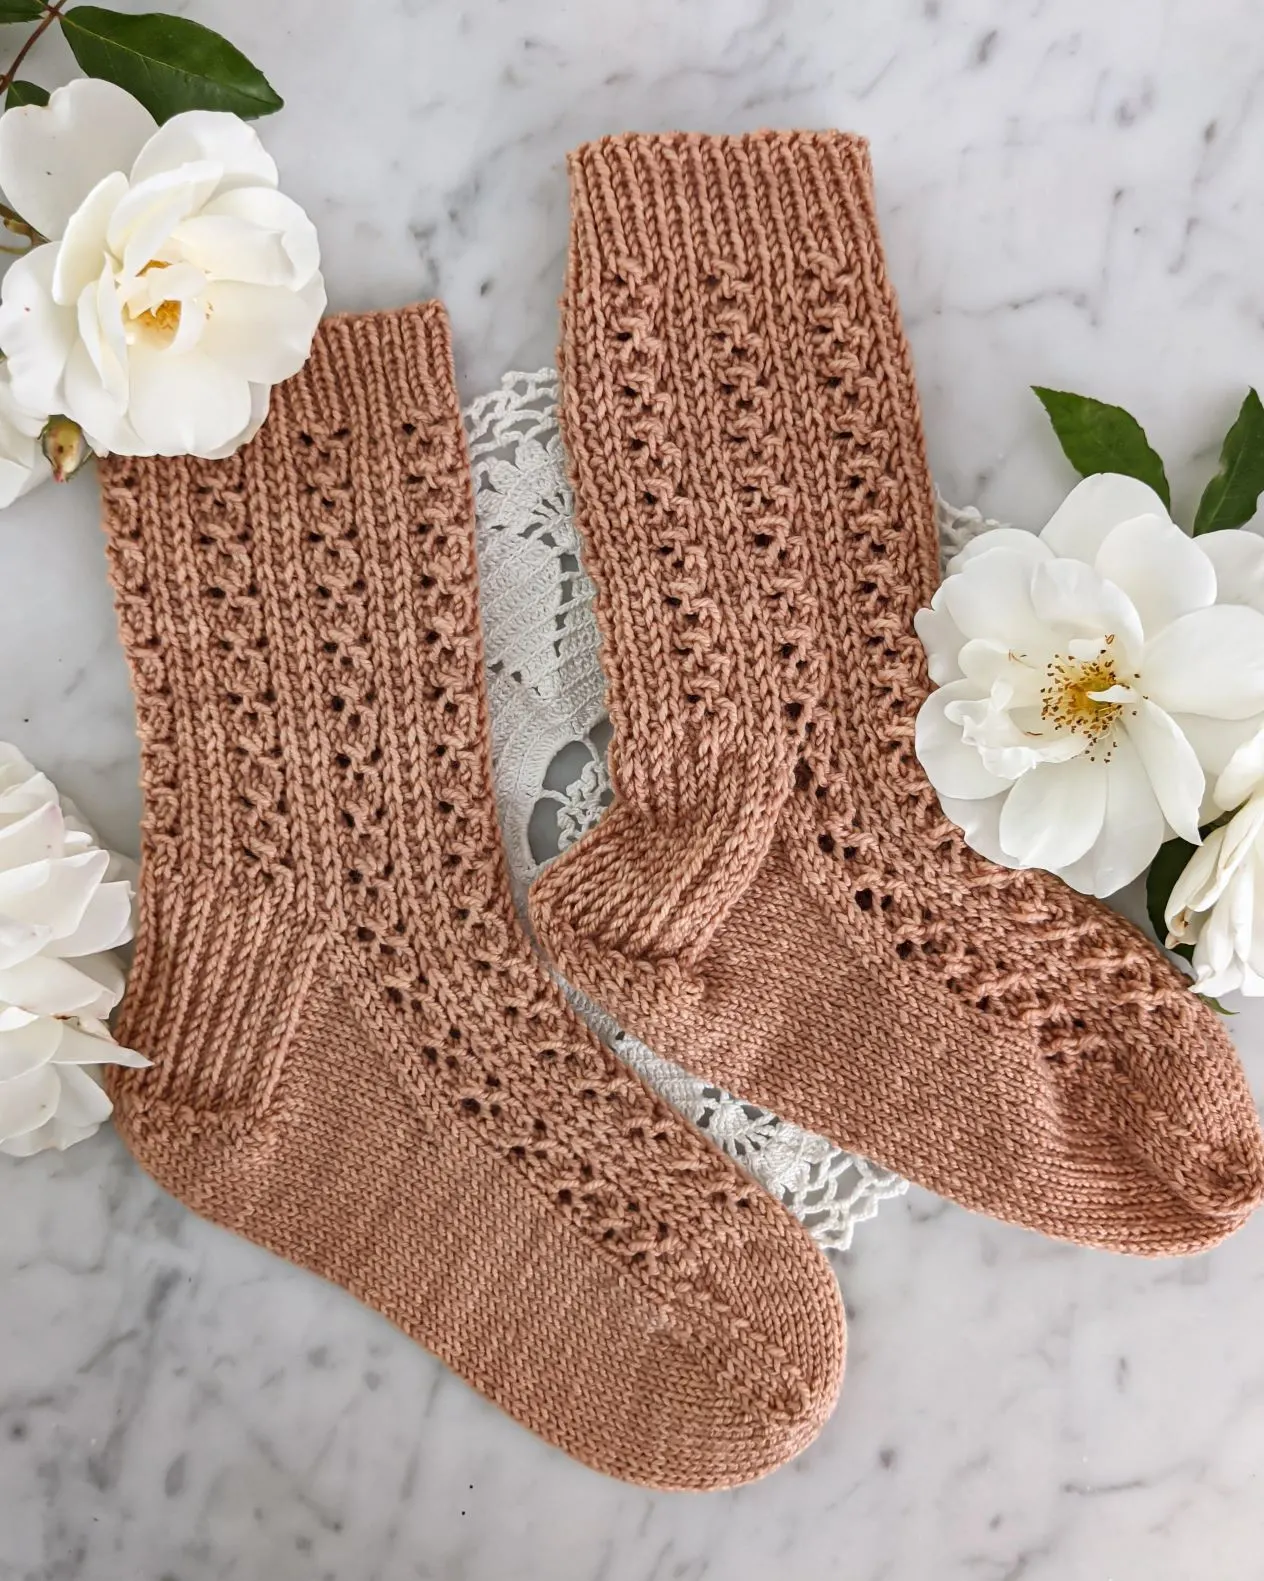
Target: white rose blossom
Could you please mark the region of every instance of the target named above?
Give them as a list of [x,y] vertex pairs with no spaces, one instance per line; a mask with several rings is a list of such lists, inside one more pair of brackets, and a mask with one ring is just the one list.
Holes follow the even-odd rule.
[[101,848],[70,802],[12,746],[0,742],[0,1153],[23,1157],[51,1148],[63,1149],[93,1134],[112,1111],[94,1069],[106,1064],[145,1066],[144,1057],[115,1043],[104,1022],[123,994],[123,973],[112,951],[132,936],[132,889],[127,864]]
[[17,403],[34,414],[64,413],[80,424],[94,449],[129,454],[226,455],[251,438],[266,416],[270,388],[302,367],[326,301],[315,229],[300,207],[277,190],[277,168],[252,129],[232,114],[196,111],[175,116],[160,128],[140,102],[109,82],[81,78],[54,92],[46,106],[15,107],[0,117],[0,188],[23,219],[48,240],[12,263],[0,287],[0,337]]
[[955,558],[929,609],[920,611],[915,622],[937,687],[919,711],[915,747],[945,810],[975,849],[1002,866],[1048,868],[1080,891],[1106,897],[1138,876],[1172,832],[1197,845],[1206,778],[1194,741],[1208,741],[1207,753],[1224,759],[1264,709],[1264,612],[1220,601],[1214,555],[1176,526],[1155,491],[1133,478],[1103,473],[1080,482],[1039,535],[1004,527],[980,535]]

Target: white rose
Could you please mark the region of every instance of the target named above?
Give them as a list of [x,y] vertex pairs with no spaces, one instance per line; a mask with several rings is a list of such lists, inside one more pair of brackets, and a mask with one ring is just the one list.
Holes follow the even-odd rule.
[[227,455],[253,435],[266,415],[270,388],[302,367],[325,302],[316,231],[300,207],[277,191],[277,169],[253,130],[233,114],[206,112],[180,114],[161,126],[125,91],[102,80],[79,79],[53,93],[47,106],[13,108],[0,117],[0,189],[26,222],[50,240],[12,263],[0,287],[0,338],[18,403],[36,413],[65,413],[81,425],[95,449],[131,454]]
[[1238,748],[1215,783],[1214,800],[1225,812],[1237,808],[1228,822],[1211,831],[1184,869],[1173,888],[1165,909],[1169,945],[1192,944],[1197,991],[1215,996],[1234,990],[1255,996],[1264,995],[1264,729]]
[[42,451],[40,440],[45,418],[28,413],[20,407],[14,397],[7,364],[0,364],[0,508],[7,507],[28,491],[51,477],[51,469]]
[[112,1110],[93,1068],[109,1064],[139,1067],[148,1063],[142,1056],[114,1042],[104,1021],[122,997],[123,975],[114,950],[132,936],[132,889],[127,864],[104,850],[72,804],[10,744],[0,742],[0,1153],[23,1157],[50,1148],[65,1148],[92,1134]]
[[1217,604],[1217,570],[1206,549],[1175,526],[1155,492],[1135,479],[1106,473],[1082,481],[1038,536],[1010,528],[983,533],[962,551],[917,626],[938,689],[925,701],[917,720],[916,751],[947,812],[974,848],[1003,866],[1048,868],[1082,891],[1105,897],[1139,876],[1171,831],[1197,845],[1205,775],[1190,737],[1204,724],[1237,726],[1264,711],[1264,613],[1243,605]]

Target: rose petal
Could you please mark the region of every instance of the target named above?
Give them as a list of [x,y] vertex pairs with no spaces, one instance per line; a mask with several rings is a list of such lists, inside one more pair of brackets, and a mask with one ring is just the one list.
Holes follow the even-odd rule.
[[210,314],[201,344],[202,353],[249,382],[267,385],[279,383],[295,374],[307,360],[324,303],[312,303],[297,293],[282,288],[220,281],[209,286],[205,295]]
[[1174,941],[1179,942],[1190,934],[1190,914],[1207,910],[1213,905],[1232,876],[1233,867],[1220,862],[1226,833],[1223,828],[1211,832],[1203,843],[1191,855],[1174,883],[1165,906],[1165,922]]
[[1135,696],[1123,712],[1122,727],[1137,751],[1166,820],[1177,835],[1195,845],[1199,843],[1199,815],[1204,789],[1204,776],[1193,748],[1165,712],[1146,698]]
[[[0,284],[0,342],[6,357],[5,365],[15,401],[26,410],[46,415],[63,410],[61,381],[76,335],[75,309],[58,305],[53,298],[52,285],[57,259],[57,246],[50,244],[33,249],[10,264]],[[0,126],[12,114],[21,112],[9,111],[0,116]]]
[[[42,456],[33,454],[29,462],[0,455],[0,509],[7,508],[35,487],[51,478],[51,469]],[[4,447],[4,435],[0,431],[0,448]]]
[[946,720],[944,711],[952,702],[963,696],[977,697],[977,690],[965,681],[951,684],[930,694],[921,706],[917,717],[915,747],[919,759],[937,793],[954,798],[971,799],[994,796],[1005,789],[1009,783],[986,770],[977,749],[964,743],[960,727]]
[[58,1122],[79,1131],[98,1125],[107,1120],[112,1112],[112,1103],[100,1084],[90,1073],[91,1067],[85,1068],[72,1063],[57,1066],[62,1088],[56,1114]]
[[198,220],[181,227],[177,235],[189,258],[212,275],[227,279],[300,288],[314,279],[320,264],[319,240],[313,223],[296,201],[265,187],[248,186],[219,194],[206,203]]
[[134,1068],[147,1068],[151,1062],[140,1054],[117,1043],[108,1035],[91,1035],[69,1022],[60,1023],[63,1034],[55,1056],[57,1064],[97,1065],[104,1064]]
[[0,1083],[0,1140],[7,1140],[25,1135],[45,1123],[56,1111],[61,1091],[61,1080],[58,1070],[52,1064],[44,1064],[22,1076]]
[[0,1031],[0,1085],[26,1075],[47,1063],[56,1053],[61,1037],[61,1023],[49,1017],[31,1017],[23,1025]]
[[109,860],[107,852],[98,849],[74,856],[31,863],[21,868],[0,871],[0,915],[35,926],[48,926],[56,937],[67,937],[79,926],[89,902],[102,881]]
[[1099,576],[1091,566],[1074,559],[1054,559],[1035,566],[1031,580],[1031,600],[1038,619],[1058,631],[1063,646],[1069,633],[1091,640],[1094,650],[1107,636],[1116,639],[1121,662],[1128,663],[1143,650],[1144,638],[1141,623],[1134,606],[1122,590]]
[[996,527],[983,532],[973,539],[948,563],[948,574],[958,573],[983,555],[999,548],[1012,550],[1033,564],[1052,557],[1052,552],[1036,533],[1014,527]]
[[1159,632],[1146,646],[1142,669],[1142,689],[1169,714],[1190,713],[1223,719],[1241,719],[1264,710],[1264,614],[1246,607],[1218,605],[1184,615]]
[[0,742],[0,799],[33,783],[47,787],[47,795],[40,795],[39,800],[56,799],[56,792],[49,781],[36,769],[12,743]]
[[1023,776],[1010,789],[1001,814],[999,832],[1002,847],[1019,865],[1057,870],[1066,867],[1083,857],[1098,839],[1104,823],[1107,792],[1106,765],[1083,754],[1064,763],[1045,764]]
[[44,418],[25,411],[16,403],[7,369],[0,364],[0,508],[7,507],[32,489],[51,477],[51,468],[40,447],[39,436]]
[[107,247],[106,236],[111,214],[128,189],[126,176],[120,172],[112,172],[101,179],[70,218],[63,236],[57,246],[57,260],[52,279],[52,293],[57,303],[63,306],[75,306],[83,290],[99,278]]
[[974,562],[962,573],[950,577],[941,585],[942,609],[967,639],[984,638],[1001,642],[1021,652],[1053,646],[1053,635],[1037,616],[1030,593],[1035,569],[1029,557],[1007,549],[997,549]]
[[60,1113],[55,1113],[44,1125],[25,1135],[0,1144],[0,1153],[17,1158],[27,1158],[44,1151],[54,1150],[63,1151],[96,1134],[100,1127],[98,1122],[88,1126],[76,1126],[68,1123]]
[[249,383],[206,356],[200,347],[187,354],[152,348],[140,340],[131,347],[131,394],[129,418],[142,442],[160,455],[204,455],[239,437],[252,418],[252,399]]
[[118,203],[109,221],[108,240],[111,252],[121,260],[125,275],[136,275],[154,260],[173,261],[164,245],[180,222],[200,210],[217,188],[223,168],[213,160],[201,162],[158,174],[138,184],[133,184]]
[[1195,541],[1173,524],[1165,513],[1161,516],[1152,515],[1138,516],[1115,527],[1104,540],[1094,562],[1098,574],[1122,590],[1135,608],[1149,638],[1178,617],[1212,604],[1216,598],[1217,578],[1212,562]]
[[77,79],[53,92],[46,106],[22,106],[0,115],[0,184],[11,206],[36,230],[49,239],[60,237],[73,213],[102,178],[115,171],[127,171],[157,123],[132,95],[103,79]]
[[1218,589],[1217,596],[1219,603],[1245,605],[1264,613],[1264,537],[1248,529],[1224,529],[1201,535],[1196,542],[1215,567]]
[[1191,744],[1203,770],[1210,791],[1204,799],[1202,821],[1206,822],[1218,812],[1231,809],[1213,803],[1210,792],[1236,751],[1264,725],[1264,715],[1252,715],[1242,720],[1226,721],[1188,713],[1174,713],[1172,717],[1177,727]]
[[99,454],[153,455],[153,447],[144,444],[127,415],[127,399],[126,386],[121,399],[106,386],[84,340],[79,339],[72,350],[66,372],[65,410],[81,425],[94,451]]
[[121,996],[113,994],[91,975],[82,969],[84,962],[71,963],[41,955],[0,970],[0,999],[41,1015],[108,1015]]
[[942,585],[936,592],[929,607],[918,610],[913,618],[915,631],[925,650],[930,678],[937,685],[945,685],[962,678],[957,656],[966,639],[944,607]]
[[123,413],[128,397],[128,339],[119,292],[111,262],[106,260],[93,287],[82,292],[76,309],[80,344],[74,348],[68,361],[65,380],[67,411],[83,424],[83,417],[77,403],[81,366],[77,354],[86,350],[95,378],[91,383],[93,400],[99,384],[100,394],[112,411]]
[[998,796],[989,799],[971,800],[940,797],[941,807],[948,818],[960,828],[967,845],[988,860],[1002,867],[1013,868],[1020,865],[1006,853],[1000,842],[999,825],[1006,798]]
[[1012,709],[1033,708],[1040,710],[1047,672],[1022,661],[1005,645],[983,639],[972,639],[963,645],[958,656],[958,662],[964,677],[986,692],[998,685],[1003,687],[1008,698],[1007,706]]
[[1238,808],[1264,786],[1264,727],[1257,730],[1237,747],[1217,779],[1213,794],[1217,804],[1222,810],[1229,811]]
[[102,882],[92,896],[77,926],[68,934],[53,938],[45,948],[45,954],[58,958],[72,958],[114,949],[132,937],[132,888],[125,882],[106,883]]
[[1249,872],[1234,872],[1222,893],[1219,904],[1201,917],[1201,930],[1193,952],[1198,992],[1217,995],[1240,988],[1244,978],[1243,961],[1239,946],[1243,921],[1250,930],[1255,910]]
[[54,1139],[54,1124],[51,1118],[49,1121],[22,1136],[0,1141],[0,1155],[18,1158],[28,1158],[57,1145]]
[[1101,830],[1093,847],[1078,861],[1058,870],[1058,876],[1075,890],[1101,898],[1115,894],[1139,876],[1154,858],[1167,833],[1166,822],[1136,749],[1124,733],[1117,734],[1106,769],[1106,808]]
[[1141,515],[1155,515],[1163,519],[1168,517],[1167,509],[1155,491],[1139,480],[1119,474],[1106,473],[1089,476],[1073,489],[1038,536],[1056,556],[1079,559],[1092,565],[1108,533],[1121,523]]
[[1228,965],[1233,958],[1245,963],[1250,957],[1257,908],[1254,883],[1248,866],[1239,865],[1233,873],[1208,921],[1222,932],[1223,944],[1213,943],[1213,957],[1222,953],[1224,965]]
[[0,872],[35,862],[60,857],[64,848],[64,820],[57,802],[49,802],[32,810],[0,827]]
[[80,1021],[89,1016],[108,1017],[122,998],[125,985],[125,980],[116,955],[111,952],[101,952],[76,958],[73,964],[79,974],[97,985],[97,997],[92,1007],[77,1011]]
[[163,124],[141,149],[130,172],[134,184],[193,162],[213,161],[222,167],[221,190],[230,190],[241,184],[277,186],[277,169],[254,129],[232,113],[198,110],[180,113]]
[[207,459],[222,459],[233,454],[257,434],[267,417],[270,404],[271,386],[252,384],[250,388],[251,404],[251,415],[245,429],[218,449],[207,451]]

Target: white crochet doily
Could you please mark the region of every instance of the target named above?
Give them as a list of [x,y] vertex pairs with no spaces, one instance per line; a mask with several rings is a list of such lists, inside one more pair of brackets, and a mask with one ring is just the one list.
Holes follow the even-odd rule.
[[[609,735],[591,583],[582,568],[557,416],[558,382],[554,369],[505,374],[499,389],[475,400],[465,413],[475,482],[481,589],[496,790],[516,901],[525,920],[528,887],[543,866],[599,820],[612,795],[604,757]],[[904,1179],[685,1072],[624,1033],[591,1004],[571,992],[579,1011],[620,1056],[685,1117],[706,1133],[795,1214],[824,1248],[844,1251],[851,1243],[855,1225],[874,1216],[881,1201],[908,1189]],[[987,524],[975,513],[940,508],[940,529],[945,554],[953,553]]]

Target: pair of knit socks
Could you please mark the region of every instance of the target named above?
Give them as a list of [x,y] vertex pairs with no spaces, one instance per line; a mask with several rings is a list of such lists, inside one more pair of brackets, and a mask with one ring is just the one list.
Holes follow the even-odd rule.
[[661,1054],[970,1208],[1076,1242],[1135,1253],[1187,1253],[1211,1246],[1240,1224],[1264,1192],[1264,1153],[1255,1108],[1230,1039],[1179,973],[1129,924],[1045,873],[1001,871],[970,851],[942,811],[914,756],[914,718],[929,686],[912,618],[938,585],[938,544],[912,374],[880,255],[866,148],[858,138],[826,133],[728,139],[626,137],[589,146],[572,159],[572,242],[563,316],[564,423],[588,568],[598,589],[617,801],[602,823],[540,878],[532,893],[533,922],[562,973]]
[[[144,1167],[196,1211],[333,1280],[382,1313],[528,1427],[601,1471],[655,1486],[714,1488],[759,1477],[810,1443],[833,1407],[843,1366],[843,1316],[834,1277],[803,1230],[592,1038],[566,1005],[516,923],[492,797],[467,467],[443,311],[431,306],[328,323],[253,444],[226,461],[112,459],[102,465],[110,565],[142,734],[145,813],[138,947],[118,1034],[154,1062],[113,1082],[119,1127]],[[941,816],[912,756],[913,717],[925,683],[910,616],[934,589],[936,549],[911,376],[879,255],[864,146],[834,134],[768,134],[738,139],[622,138],[578,154],[564,349],[567,427],[589,567],[600,589],[619,802],[597,830],[549,871],[533,896],[540,932],[566,974],[661,1051],[974,1207],[1079,1240],[1144,1252],[1197,1250],[1230,1230],[1260,1195],[1259,1130],[1229,1042],[1151,947],[1120,923],[1042,876],[1001,874],[971,855]]]

